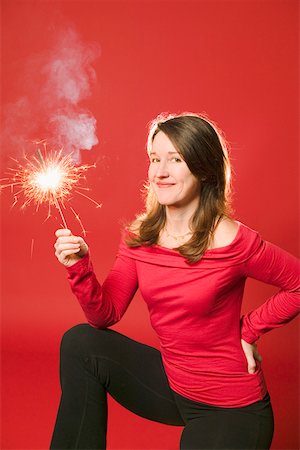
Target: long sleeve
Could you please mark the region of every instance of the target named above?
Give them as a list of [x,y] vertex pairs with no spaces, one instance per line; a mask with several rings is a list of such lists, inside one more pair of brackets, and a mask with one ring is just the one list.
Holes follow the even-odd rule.
[[90,325],[97,328],[105,328],[113,325],[121,319],[130,303],[137,289],[138,285],[135,261],[127,257],[118,255],[115,261],[114,265],[102,286],[98,281],[94,272],[89,253],[75,264],[67,269],[68,273],[68,279],[72,290],[79,302]]
[[299,313],[300,309],[299,274],[299,261],[293,256],[275,245],[261,239],[261,242],[255,253],[244,263],[244,275],[276,286],[280,288],[279,292],[268,299],[260,306],[256,309],[244,315],[241,320],[241,335],[244,340],[249,343],[253,343],[263,334],[274,328],[279,327],[293,319]]

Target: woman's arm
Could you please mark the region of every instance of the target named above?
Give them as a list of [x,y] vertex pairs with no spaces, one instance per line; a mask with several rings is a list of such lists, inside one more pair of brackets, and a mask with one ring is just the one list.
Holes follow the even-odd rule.
[[88,247],[84,240],[79,236],[73,236],[70,230],[65,229],[61,229],[56,231],[57,240],[54,246],[56,250],[55,254],[60,263],[67,268],[70,285],[73,292],[77,298],[84,312],[89,323],[96,328],[105,328],[119,321],[125,312],[137,289],[138,285],[135,261],[127,256],[118,255],[111,271],[102,286],[98,282],[93,270],[93,268],[88,251]]
[[293,319],[300,311],[299,269],[299,261],[292,255],[273,244],[262,240],[258,250],[244,264],[244,275],[279,287],[280,291],[268,299],[260,306],[256,309],[244,315],[241,320],[241,337],[250,344],[254,342],[263,334],[274,328],[279,327]]

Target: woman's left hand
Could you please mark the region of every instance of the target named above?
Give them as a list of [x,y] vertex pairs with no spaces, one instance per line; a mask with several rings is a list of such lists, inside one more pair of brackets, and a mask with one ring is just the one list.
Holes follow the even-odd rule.
[[250,344],[245,341],[241,338],[241,343],[248,365],[248,372],[250,373],[254,373],[256,369],[256,361],[262,362],[262,358],[258,351],[256,344]]

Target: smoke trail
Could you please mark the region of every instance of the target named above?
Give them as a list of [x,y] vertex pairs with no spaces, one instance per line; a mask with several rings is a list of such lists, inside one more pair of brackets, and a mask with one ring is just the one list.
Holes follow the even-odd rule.
[[80,112],[68,111],[69,112],[53,114],[50,119],[56,140],[59,145],[64,148],[66,152],[74,151],[77,157],[77,150],[82,149],[90,150],[95,145],[98,143],[98,139],[95,133],[96,127],[96,119],[87,113]]
[[47,82],[44,87],[45,94],[54,94],[57,101],[65,101],[75,105],[81,100],[90,95],[90,80],[95,78],[95,72],[91,65],[98,54],[98,49],[92,46],[83,45],[74,31],[75,30],[69,29],[59,36],[59,39],[53,51],[49,61],[43,68],[43,72],[47,75]]
[[64,153],[72,152],[75,161],[80,162],[80,149],[88,150],[98,143],[98,139],[96,135],[96,120],[90,112],[79,104],[91,95],[91,88],[96,79],[96,75],[92,65],[100,54],[100,48],[94,44],[86,44],[81,41],[77,33],[73,29],[69,28],[63,31],[55,33],[55,39],[50,50],[41,55],[35,56],[29,59],[24,74],[24,95],[12,103],[6,106],[3,137],[2,142],[5,149],[11,154],[19,153],[28,147],[28,142],[35,138],[45,137],[54,146],[63,148]]

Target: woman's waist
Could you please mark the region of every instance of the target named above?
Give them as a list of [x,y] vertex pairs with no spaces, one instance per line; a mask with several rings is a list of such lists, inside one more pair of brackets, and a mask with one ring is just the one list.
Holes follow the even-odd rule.
[[239,374],[247,373],[247,361],[240,343],[237,344],[239,345],[233,346],[229,349],[221,346],[217,346],[199,345],[199,347],[182,345],[174,347],[165,347],[161,344],[161,352],[165,361],[172,366],[180,368],[188,372],[213,373],[217,373],[230,374],[234,373]]
[[205,366],[191,366],[185,365],[183,366],[175,364],[163,358],[163,362],[165,369],[171,388],[176,392],[192,400],[225,407],[235,407],[244,406],[262,399],[267,391],[266,385],[260,363],[257,361],[256,371],[250,374],[247,370],[241,371],[232,371],[209,365]]

